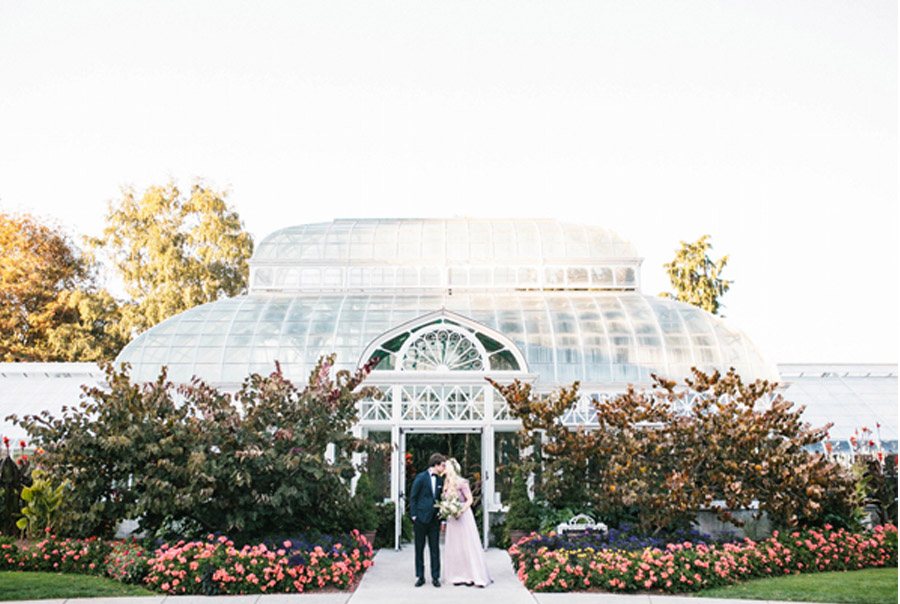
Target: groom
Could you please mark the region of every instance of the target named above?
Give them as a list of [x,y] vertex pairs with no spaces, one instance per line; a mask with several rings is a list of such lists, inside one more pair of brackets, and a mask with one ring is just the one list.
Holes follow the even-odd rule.
[[414,524],[416,587],[422,586],[425,582],[424,573],[424,549],[426,538],[429,546],[432,583],[435,587],[440,587],[440,564],[439,537],[441,520],[434,505],[440,500],[443,484],[443,479],[446,457],[439,453],[435,453],[430,456],[428,469],[418,474],[412,484],[410,500],[410,513]]

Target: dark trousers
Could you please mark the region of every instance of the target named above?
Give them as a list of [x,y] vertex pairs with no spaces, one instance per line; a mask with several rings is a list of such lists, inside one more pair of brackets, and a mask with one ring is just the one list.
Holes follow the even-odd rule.
[[414,523],[415,565],[416,576],[419,578],[424,578],[424,549],[427,538],[430,554],[430,565],[432,578],[436,580],[440,578],[440,554],[439,550],[440,518],[435,516],[430,522],[424,523],[417,520]]

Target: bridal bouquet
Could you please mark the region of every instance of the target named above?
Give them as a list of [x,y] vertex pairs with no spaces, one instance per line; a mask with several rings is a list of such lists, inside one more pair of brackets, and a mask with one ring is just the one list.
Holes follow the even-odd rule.
[[445,492],[440,501],[435,504],[439,515],[443,519],[447,519],[451,517],[457,518],[463,513],[463,504],[455,494]]

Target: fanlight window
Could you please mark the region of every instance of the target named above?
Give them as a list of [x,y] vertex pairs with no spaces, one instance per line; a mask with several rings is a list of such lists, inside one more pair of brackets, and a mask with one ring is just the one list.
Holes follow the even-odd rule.
[[458,331],[442,327],[416,336],[407,349],[402,362],[402,370],[427,371],[480,371],[484,369],[482,353],[471,339],[464,334]]
[[521,369],[516,357],[506,346],[495,339],[470,327],[455,322],[446,318],[442,318],[418,326],[384,341],[371,356],[371,360],[377,363],[373,370],[402,371],[515,371]]

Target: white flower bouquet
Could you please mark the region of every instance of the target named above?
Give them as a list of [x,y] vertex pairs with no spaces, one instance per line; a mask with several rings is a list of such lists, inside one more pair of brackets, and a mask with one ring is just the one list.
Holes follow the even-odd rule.
[[451,517],[457,518],[463,513],[464,509],[463,503],[456,494],[445,492],[442,496],[441,500],[434,505],[438,511],[438,515],[443,519],[447,519]]

